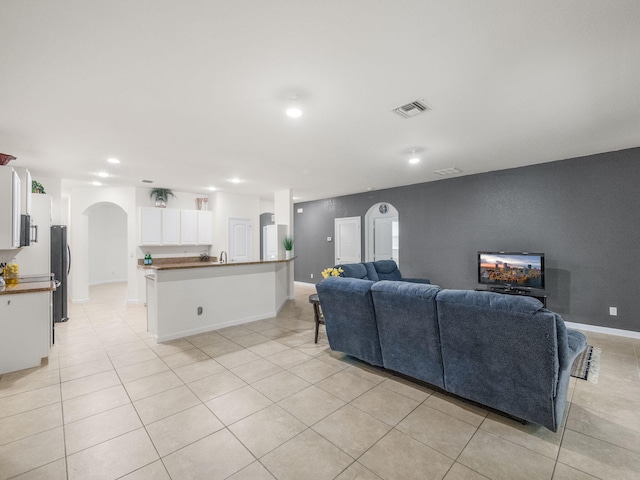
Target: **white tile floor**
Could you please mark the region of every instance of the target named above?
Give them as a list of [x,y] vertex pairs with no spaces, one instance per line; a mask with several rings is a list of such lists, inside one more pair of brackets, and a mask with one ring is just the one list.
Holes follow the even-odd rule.
[[599,384],[572,379],[567,427],[556,433],[531,425],[525,426],[329,351],[325,335],[314,345],[312,306],[308,303],[309,287],[296,285],[296,300],[287,303],[279,317],[157,345],[146,331],[145,307],[125,304],[125,285],[117,284],[91,288],[91,303],[70,306],[70,322],[56,325],[57,344],[46,366],[0,376],[0,479],[252,479],[336,479],[340,480],[373,479],[557,479],[640,479],[640,340],[588,333],[590,343],[603,348]]

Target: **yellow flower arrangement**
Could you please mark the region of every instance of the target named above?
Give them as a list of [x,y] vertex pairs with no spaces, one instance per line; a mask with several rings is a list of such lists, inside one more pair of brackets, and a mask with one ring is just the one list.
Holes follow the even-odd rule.
[[326,279],[330,276],[339,277],[345,271],[340,267],[337,268],[333,267],[329,267],[331,268],[327,268],[321,272],[322,276]]

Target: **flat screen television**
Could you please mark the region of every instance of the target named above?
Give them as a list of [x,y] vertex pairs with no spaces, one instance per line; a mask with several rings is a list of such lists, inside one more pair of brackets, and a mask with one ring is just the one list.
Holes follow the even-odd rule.
[[504,288],[539,289],[545,289],[545,276],[544,253],[514,252],[478,252],[478,280],[479,284]]

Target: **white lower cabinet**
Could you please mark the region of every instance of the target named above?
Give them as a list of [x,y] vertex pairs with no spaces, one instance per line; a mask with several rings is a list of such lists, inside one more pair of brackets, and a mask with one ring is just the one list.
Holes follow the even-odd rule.
[[39,366],[42,358],[49,356],[51,341],[52,322],[50,305],[51,301],[51,292],[36,292],[32,293],[10,294],[0,295],[0,344],[0,374],[24,369]]

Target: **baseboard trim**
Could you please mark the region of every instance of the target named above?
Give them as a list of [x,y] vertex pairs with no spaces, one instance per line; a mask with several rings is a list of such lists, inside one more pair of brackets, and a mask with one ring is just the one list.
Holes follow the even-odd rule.
[[316,285],[315,283],[311,283],[305,282],[296,281],[293,283],[298,285],[310,287],[315,287]]
[[241,325],[247,323],[272,318],[276,316],[276,312],[269,312],[269,313],[252,316],[220,323],[207,325],[193,329],[180,331],[162,335],[152,335],[156,340],[157,343],[173,340],[203,333],[212,332],[227,327]]
[[127,283],[127,279],[126,278],[124,279],[115,279],[102,281],[94,282],[87,284],[90,286],[95,286],[107,284],[120,283]]
[[640,332],[618,329],[607,327],[598,326],[587,324],[583,324],[571,322],[565,322],[565,325],[570,328],[575,329],[607,334],[612,335],[625,337],[629,338],[640,339]]

